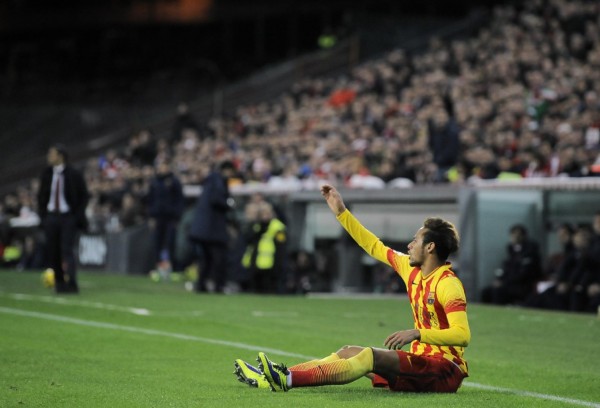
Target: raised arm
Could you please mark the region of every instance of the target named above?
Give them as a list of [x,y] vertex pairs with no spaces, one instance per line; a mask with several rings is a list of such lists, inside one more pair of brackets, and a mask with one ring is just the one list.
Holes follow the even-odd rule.
[[332,185],[322,185],[321,192],[326,200],[328,205],[342,226],[350,235],[370,256],[386,264],[391,265],[388,255],[391,249],[386,246],[371,232],[366,228],[347,210],[340,193]]

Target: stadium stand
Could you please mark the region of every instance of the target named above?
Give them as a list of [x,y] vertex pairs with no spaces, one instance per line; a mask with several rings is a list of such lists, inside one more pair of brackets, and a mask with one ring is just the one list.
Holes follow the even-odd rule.
[[[158,157],[169,156],[177,165],[176,172],[184,184],[197,185],[208,167],[228,159],[235,163],[241,176],[239,188],[311,189],[324,181],[356,188],[378,188],[443,183],[464,184],[484,179],[525,179],[541,177],[584,177],[600,175],[600,69],[600,6],[597,2],[557,0],[547,2],[539,0],[517,6],[496,6],[487,25],[474,36],[462,37],[440,35],[429,38],[427,47],[420,52],[398,48],[359,64],[344,72],[353,49],[351,42],[338,44],[333,51],[347,59],[340,65],[321,69],[312,67],[319,59],[306,59],[302,78],[289,74],[284,65],[269,73],[268,78],[286,77],[267,90],[260,101],[243,99],[261,86],[256,76],[225,93],[209,97],[208,106],[230,103],[236,108],[228,115],[209,115],[191,103],[191,114],[201,126],[181,129],[174,135],[171,120],[149,131],[150,123],[139,123],[138,130],[131,129],[130,144],[99,143],[98,156],[86,162],[86,174],[93,198],[89,214],[101,229],[121,211],[120,197],[130,192],[140,210],[154,161],[142,165],[135,159],[137,139],[149,136],[148,147]],[[431,135],[450,126],[458,128],[458,150],[441,176],[431,148]],[[34,182],[18,188],[16,196],[34,196]],[[15,193],[5,196],[5,210],[12,204]],[[27,151],[14,156],[15,161],[26,159]],[[35,125],[15,116],[15,122]]]

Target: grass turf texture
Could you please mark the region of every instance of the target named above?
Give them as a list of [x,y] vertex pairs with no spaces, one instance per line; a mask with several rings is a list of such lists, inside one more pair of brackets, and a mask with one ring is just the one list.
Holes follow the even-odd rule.
[[[469,305],[472,341],[466,352],[471,375],[456,395],[395,393],[371,388],[366,378],[344,386],[296,389],[284,394],[249,388],[236,380],[232,373],[234,358],[241,358],[253,363],[259,349],[274,349],[306,356],[324,356],[346,344],[381,346],[384,338],[395,330],[411,327],[412,320],[407,299],[335,299],[244,295],[201,295],[185,292],[182,283],[155,283],[146,278],[82,272],[80,278],[82,293],[78,296],[58,296],[41,286],[40,273],[0,270],[0,407],[212,407],[363,407],[432,406],[455,407],[539,407],[582,406],[572,402],[547,400],[518,393],[477,388],[482,385],[555,396],[600,404],[600,362],[598,355],[600,320],[595,316]],[[292,365],[305,359],[266,351],[270,358]],[[146,308],[150,315],[135,315],[126,308]],[[21,315],[19,311],[39,315]],[[64,320],[48,320],[48,316]]]

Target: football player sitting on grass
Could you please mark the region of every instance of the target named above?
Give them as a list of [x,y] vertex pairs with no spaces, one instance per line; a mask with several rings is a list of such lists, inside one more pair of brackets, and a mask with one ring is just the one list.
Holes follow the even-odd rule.
[[[466,299],[462,283],[451,269],[451,264],[446,261],[449,255],[459,249],[459,236],[453,224],[438,218],[427,218],[408,246],[408,254],[397,252],[386,246],[348,211],[338,191],[330,185],[323,185],[321,192],[330,208],[340,223],[358,244],[372,257],[393,267],[406,284],[414,319],[414,329],[395,331],[384,340],[384,348],[345,346],[327,357],[298,364],[288,368],[282,364],[274,364],[262,351],[258,356],[258,368],[239,359],[235,361],[235,373],[240,381],[257,388],[269,388],[273,391],[287,391],[292,388],[312,386],[347,384],[365,376],[369,377],[374,387],[385,387],[395,391],[430,392],[456,392],[468,374],[467,363],[463,356],[465,347],[470,343],[470,332],[466,310]],[[402,347],[410,344],[410,351],[402,351]]]

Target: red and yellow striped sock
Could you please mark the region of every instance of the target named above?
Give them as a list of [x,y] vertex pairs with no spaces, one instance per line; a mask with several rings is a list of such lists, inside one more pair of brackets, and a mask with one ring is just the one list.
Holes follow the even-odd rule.
[[336,353],[332,353],[331,355],[321,359],[317,359],[306,362],[300,363],[296,365],[289,367],[290,370],[296,370],[301,371],[310,369],[320,365],[339,360],[340,358]]
[[353,357],[346,359],[339,359],[320,364],[308,369],[299,370],[290,367],[292,387],[344,384],[354,381],[367,374],[373,370],[373,352],[371,348],[364,348],[362,351]]

